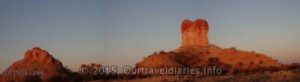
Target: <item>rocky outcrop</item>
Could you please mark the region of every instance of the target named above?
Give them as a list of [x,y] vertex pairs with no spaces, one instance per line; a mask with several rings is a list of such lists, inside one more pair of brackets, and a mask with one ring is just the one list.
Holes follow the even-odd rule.
[[24,58],[14,63],[6,70],[1,74],[1,77],[0,82],[45,82],[55,82],[59,81],[59,82],[63,81],[66,82],[70,81],[71,77],[71,71],[63,67],[62,63],[58,60],[56,59],[45,50],[42,49],[38,47],[35,47],[30,50],[29,50],[25,53]]
[[209,44],[208,38],[208,34],[209,26],[207,21],[203,19],[198,19],[194,22],[187,19],[185,19],[182,23],[181,29],[182,37],[182,46],[208,46]]
[[56,60],[52,57],[53,56],[49,54],[46,50],[42,50],[42,49],[38,47],[34,47],[34,48],[31,49],[33,50],[29,50],[25,53],[24,58],[25,61],[38,62],[44,63],[47,64],[54,64],[60,66],[62,66],[61,62]]
[[266,56],[265,54],[257,53],[253,51],[251,52],[240,50],[234,48],[222,48],[215,45],[211,44],[208,43],[208,24],[206,20],[202,19],[199,19],[194,22],[189,20],[184,20],[182,24],[182,46],[179,48],[175,50],[168,52],[163,52],[153,54],[147,57],[142,61],[137,63],[136,66],[138,68],[149,67],[153,68],[170,67],[193,67],[198,68],[212,66],[217,66],[221,68],[223,68],[224,71],[233,73],[234,72],[247,71],[276,69],[283,65],[270,57]]

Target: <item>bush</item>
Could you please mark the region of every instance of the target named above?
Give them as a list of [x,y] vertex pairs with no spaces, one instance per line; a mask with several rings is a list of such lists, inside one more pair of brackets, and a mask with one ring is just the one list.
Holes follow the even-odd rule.
[[171,54],[175,54],[177,53],[173,51],[171,51],[167,53]]
[[222,74],[231,74],[233,72],[233,68],[232,65],[228,64],[223,64],[222,67]]
[[252,60],[250,63],[250,65],[254,65],[255,64]]
[[209,65],[214,65],[219,66],[220,64],[220,59],[217,57],[210,57],[209,59],[208,57]]
[[59,76],[54,76],[50,78],[48,82],[63,82],[65,80]]
[[153,55],[157,55],[157,52],[154,52]]
[[166,52],[162,50],[162,51],[159,52],[159,54],[168,54]]
[[244,65],[243,62],[239,62],[238,64],[239,66],[243,66]]
[[261,59],[259,62],[259,64],[263,64],[264,63]]
[[26,77],[24,82],[42,82],[41,78],[39,76],[35,75],[34,76],[30,76]]
[[230,49],[237,50],[235,49],[237,48],[233,47],[228,48]]
[[291,69],[299,69],[300,68],[300,64],[298,63],[292,63],[291,66],[290,64],[288,68]]

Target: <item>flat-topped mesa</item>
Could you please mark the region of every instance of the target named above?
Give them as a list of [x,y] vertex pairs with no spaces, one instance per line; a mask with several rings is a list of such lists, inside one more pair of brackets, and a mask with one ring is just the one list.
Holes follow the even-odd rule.
[[203,19],[198,19],[195,21],[193,21],[186,19],[184,20],[183,20],[181,28],[182,36],[182,46],[209,46],[208,35],[209,26],[207,21]]

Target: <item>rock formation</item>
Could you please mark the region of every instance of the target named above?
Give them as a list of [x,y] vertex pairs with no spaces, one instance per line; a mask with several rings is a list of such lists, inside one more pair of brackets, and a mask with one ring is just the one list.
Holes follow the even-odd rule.
[[63,67],[62,63],[58,60],[56,59],[45,50],[42,49],[38,47],[35,47],[31,49],[33,50],[28,50],[25,54],[23,59],[18,61],[14,63],[6,70],[1,74],[1,77],[0,82],[42,82],[40,81],[47,82],[66,81],[70,81],[71,77],[71,71]]
[[56,64],[60,66],[62,66],[61,63],[61,62],[55,60],[52,56],[52,55],[49,54],[46,50],[42,50],[42,49],[38,47],[35,47],[31,50],[29,50],[25,53],[24,60],[34,62],[41,62],[47,64]]
[[181,29],[182,37],[182,46],[194,45],[199,46],[207,46],[209,45],[208,36],[208,32],[209,28],[208,23],[206,20],[202,19],[198,19],[194,22],[187,19],[185,19],[182,23]]
[[182,46],[179,48],[175,50],[168,52],[162,52],[153,54],[147,57],[142,61],[137,63],[136,66],[137,68],[150,67],[154,68],[167,67],[196,67],[196,68],[200,67],[205,67],[214,65],[223,68],[225,72],[226,71],[232,73],[232,72],[260,70],[263,70],[276,69],[283,65],[279,63],[275,60],[270,57],[266,56],[266,55],[254,52],[249,52],[232,48],[225,48],[225,49],[212,44],[209,44],[207,35],[208,33],[208,22],[203,19],[199,19],[194,22],[193,22],[189,20],[184,20],[182,24]]

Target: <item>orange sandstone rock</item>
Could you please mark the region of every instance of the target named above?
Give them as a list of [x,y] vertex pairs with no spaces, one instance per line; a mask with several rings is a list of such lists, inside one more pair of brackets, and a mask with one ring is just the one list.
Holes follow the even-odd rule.
[[208,28],[209,30],[208,22],[206,20],[202,19],[198,19],[194,22],[187,19],[185,19],[182,23],[181,29],[182,35],[182,46],[207,46],[209,45],[208,36]]
[[[14,63],[7,69],[1,74],[4,76],[0,76],[1,77],[0,82],[52,82],[53,80],[56,82],[58,81],[67,82],[71,81],[71,71],[63,67],[62,63],[58,60],[56,59],[45,50],[42,49],[38,47],[35,47],[30,50],[27,50],[24,56],[24,58]],[[17,71],[23,71],[21,72],[15,72]]]
[[41,62],[49,64],[60,64],[60,62],[54,61],[56,60],[52,57],[53,56],[49,54],[46,50],[42,50],[42,49],[38,47],[34,47],[34,48],[31,49],[33,50],[29,50],[25,53],[24,60],[35,62]]

